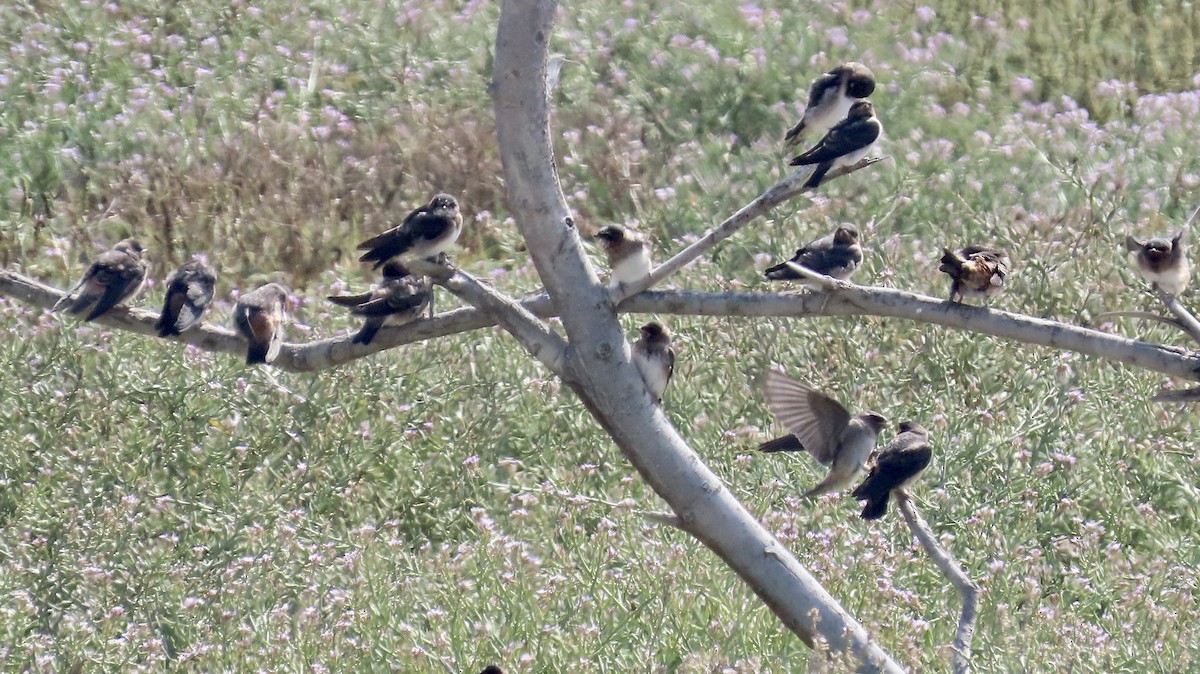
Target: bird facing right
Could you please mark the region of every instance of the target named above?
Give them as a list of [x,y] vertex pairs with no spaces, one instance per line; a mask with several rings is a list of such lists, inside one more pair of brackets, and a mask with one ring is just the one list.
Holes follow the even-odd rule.
[[814,188],[820,185],[829,171],[840,166],[852,166],[867,156],[882,132],[882,126],[877,117],[870,101],[864,99],[856,102],[852,105],[846,118],[838,123],[812,148],[796,157],[790,162],[790,166],[817,165],[803,186],[807,188]]
[[[76,315],[92,309],[83,320],[90,321],[103,315],[116,306],[134,297],[142,288],[146,278],[147,264],[143,258],[144,250],[138,241],[128,238],[117,243],[113,248],[98,255],[79,282],[54,305],[52,310],[57,311],[70,302],[67,312]],[[78,291],[78,296],[71,298]]]
[[283,325],[286,319],[285,306],[287,291],[277,283],[268,283],[253,291],[240,296],[234,310],[235,325],[248,342],[247,356],[246,365],[273,362],[279,353],[283,339]]
[[352,295],[328,296],[330,302],[349,308],[352,314],[364,317],[365,322],[353,339],[351,343],[369,345],[379,329],[385,325],[399,326],[414,320],[431,304],[433,294],[431,278],[424,276],[413,275],[397,260],[393,259],[383,266],[383,283],[368,292]]
[[906,421],[899,425],[899,432],[879,454],[867,477],[852,492],[853,498],[866,502],[860,516],[867,521],[881,518],[886,512],[891,495],[901,493],[923,473],[931,461],[932,450],[926,429],[916,421]]
[[944,248],[944,253],[940,260],[939,271],[948,274],[951,279],[949,302],[961,301],[968,297],[979,298],[986,302],[1001,292],[1005,286],[1005,280],[1011,269],[1011,262],[1007,254],[1001,251],[981,246],[967,246],[955,252],[948,248]]
[[853,417],[840,403],[809,385],[772,370],[767,372],[764,389],[768,407],[792,434],[763,444],[760,449],[764,451],[785,451],[806,450],[821,464],[829,467],[829,473],[817,485],[803,494],[804,499],[845,488],[866,469],[866,462],[876,443],[878,435],[886,425],[886,419],[881,415],[868,411]]
[[1128,251],[1136,253],[1136,264],[1142,276],[1156,288],[1175,296],[1180,295],[1186,288],[1190,280],[1190,266],[1185,250],[1186,230],[1181,230],[1171,239],[1156,237],[1142,242],[1129,235],[1126,240],[1126,247]]
[[[838,226],[834,233],[820,238],[797,250],[790,262],[801,265],[812,271],[845,281],[856,271],[863,261],[863,252],[859,242],[859,231],[852,225]],[[764,275],[771,280],[807,280],[785,262],[766,269]]]
[[855,102],[867,98],[874,91],[876,84],[872,71],[864,65],[856,62],[847,62],[836,67],[814,80],[809,91],[806,107],[801,120],[786,133],[784,142],[786,147],[798,146],[807,134],[823,135],[845,117]]
[[463,218],[457,201],[453,196],[443,193],[435,196],[428,205],[422,206],[412,211],[401,224],[361,243],[357,248],[366,251],[360,258],[360,262],[373,262],[373,269],[378,269],[393,257],[401,256],[405,258],[427,258],[437,256],[455,242],[462,230]]

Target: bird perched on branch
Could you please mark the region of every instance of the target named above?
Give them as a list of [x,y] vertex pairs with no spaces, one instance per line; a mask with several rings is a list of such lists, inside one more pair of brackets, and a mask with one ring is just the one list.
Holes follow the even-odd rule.
[[[143,258],[144,250],[138,241],[128,238],[117,243],[113,248],[98,255],[89,267],[80,281],[54,305],[53,310],[57,311],[65,306],[68,313],[77,315],[91,309],[83,320],[90,321],[102,316],[114,307],[134,297],[142,288],[146,278],[147,264]],[[71,301],[77,291],[77,296]]]
[[790,378],[776,371],[767,371],[764,390],[768,407],[792,434],[760,445],[759,450],[766,452],[791,451],[807,451],[821,464],[829,467],[829,473],[817,485],[803,494],[804,498],[815,497],[825,493],[844,489],[866,469],[866,462],[876,443],[878,435],[886,425],[886,419],[881,415],[868,411],[853,417],[841,404],[807,384]]
[[651,248],[648,238],[645,234],[636,232],[617,225],[610,225],[600,229],[595,235],[605,253],[611,270],[611,285],[630,284],[647,276],[651,270]]
[[[797,250],[790,262],[801,265],[815,272],[841,280],[848,279],[858,268],[863,260],[863,253],[859,241],[859,231],[851,225],[838,226],[835,232],[820,238]],[[785,262],[766,269],[764,275],[771,280],[807,280]]]
[[664,326],[657,322],[649,322],[641,327],[639,339],[632,346],[632,361],[639,371],[645,383],[647,389],[655,400],[660,403],[672,376],[675,359],[675,352],[670,346],[670,334]]
[[277,357],[283,341],[283,326],[286,319],[285,305],[287,290],[275,283],[269,283],[239,297],[234,312],[235,322],[238,329],[248,341],[246,364],[271,363]]
[[216,272],[205,260],[202,256],[195,256],[173,272],[165,281],[166,290],[163,308],[156,326],[160,338],[180,334],[199,322],[204,312],[213,298],[216,280]]
[[1185,252],[1186,230],[1181,230],[1171,239],[1156,237],[1142,242],[1129,235],[1126,240],[1126,249],[1136,254],[1136,263],[1141,274],[1154,287],[1175,296],[1180,295],[1186,288],[1190,280],[1190,265]]
[[1004,290],[1005,279],[1011,270],[1011,261],[1006,253],[994,249],[977,246],[967,246],[956,252],[944,247],[944,253],[940,261],[939,271],[946,273],[951,279],[949,302],[961,301],[968,297],[978,298],[986,302]]
[[401,256],[405,258],[427,258],[437,256],[455,242],[462,230],[463,218],[456,198],[443,193],[435,196],[429,204],[413,210],[401,224],[359,244],[357,249],[367,251],[360,258],[360,262],[374,262],[373,268],[377,270],[393,257]]
[[379,329],[385,325],[402,325],[415,319],[429,306],[433,296],[432,283],[429,277],[413,275],[398,261],[394,259],[383,265],[383,283],[368,292],[352,295],[328,296],[331,302],[350,309],[352,314],[363,317],[366,321],[351,341],[357,344],[370,344]]
[[875,114],[874,109],[869,100],[858,100],[852,105],[846,118],[838,123],[812,148],[796,157],[789,164],[793,166],[816,164],[814,171],[803,187],[814,188],[818,186],[829,171],[840,166],[851,166],[868,155],[882,131],[882,126]]
[[811,134],[822,135],[847,116],[852,104],[871,95],[876,87],[875,79],[870,69],[861,63],[847,62],[836,67],[815,79],[810,88],[805,110],[802,119],[786,133],[784,141],[787,148],[800,145],[804,136]]
[[926,428],[914,421],[906,421],[899,425],[899,432],[878,455],[866,478],[852,492],[853,498],[866,502],[860,516],[867,521],[881,518],[886,512],[891,495],[903,491],[923,473],[931,461],[932,448],[928,441]]

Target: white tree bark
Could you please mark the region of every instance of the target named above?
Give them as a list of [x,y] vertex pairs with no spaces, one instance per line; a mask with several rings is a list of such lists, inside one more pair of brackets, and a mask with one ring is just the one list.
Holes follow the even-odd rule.
[[546,82],[546,56],[557,3],[553,0],[503,0],[498,31],[492,88],[508,201],[553,304],[559,308],[569,343],[565,379],[647,482],[677,513],[684,527],[729,564],[791,629],[811,646],[820,635],[833,653],[850,655],[858,671],[902,671],[781,544],[776,541],[732,495],[683,440],[645,390],[616,317],[608,289],[599,282],[588,261],[562,195],[552,155]]

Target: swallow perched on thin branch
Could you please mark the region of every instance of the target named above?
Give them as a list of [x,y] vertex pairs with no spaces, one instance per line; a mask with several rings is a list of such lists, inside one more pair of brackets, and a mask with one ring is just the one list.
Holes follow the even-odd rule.
[[940,261],[939,271],[946,273],[951,279],[949,302],[961,301],[968,297],[979,298],[985,302],[997,295],[1004,289],[1006,276],[1011,272],[1011,262],[1007,254],[998,250],[977,246],[967,246],[956,252],[944,247],[944,253]]
[[156,326],[160,338],[180,334],[199,322],[204,312],[213,298],[216,280],[216,271],[200,256],[195,256],[173,272],[165,281],[166,290],[163,308]]
[[882,131],[882,126],[875,114],[874,109],[869,100],[858,100],[852,105],[846,118],[838,123],[812,148],[796,157],[790,162],[790,166],[817,165],[813,173],[803,186],[810,188],[818,187],[827,173],[834,168],[841,166],[851,166],[868,155]]
[[248,341],[246,364],[271,363],[277,357],[283,341],[283,326],[286,319],[285,306],[288,291],[277,283],[269,283],[239,297],[234,312],[235,322],[238,329]]
[[384,280],[380,285],[367,292],[354,295],[328,296],[331,302],[350,309],[352,314],[363,317],[366,321],[351,342],[358,344],[370,344],[379,329],[385,325],[402,325],[416,319],[431,303],[433,291],[431,278],[424,276],[413,275],[398,261],[394,259],[383,265]]
[[360,258],[360,262],[372,262],[377,270],[393,257],[402,256],[406,258],[430,258],[443,252],[455,242],[462,230],[463,218],[456,198],[443,193],[435,196],[428,205],[420,207],[411,212],[400,225],[358,244],[357,249],[367,251]]
[[[144,250],[138,241],[128,237],[116,244],[113,248],[98,255],[89,267],[80,281],[54,305],[53,310],[57,311],[68,304],[66,311],[74,316],[91,309],[83,320],[90,321],[103,315],[117,305],[129,300],[141,290],[146,278],[147,264],[143,258]],[[77,291],[79,295],[70,303],[71,298]]]
[[1181,230],[1171,239],[1158,237],[1142,242],[1129,235],[1126,240],[1126,249],[1136,254],[1136,263],[1141,274],[1154,287],[1175,296],[1180,295],[1186,288],[1190,280],[1190,265],[1185,252],[1186,230]]
[[805,383],[790,378],[776,371],[768,371],[766,375],[765,392],[768,407],[793,435],[795,442],[786,437],[771,441],[760,446],[761,451],[791,451],[806,450],[821,464],[829,467],[829,473],[817,485],[803,494],[804,499],[830,492],[844,489],[866,468],[865,464],[876,443],[877,437],[886,425],[886,418],[876,413],[868,411],[853,417],[841,404]]
[[616,225],[610,225],[599,230],[596,234],[605,253],[611,270],[611,285],[629,284],[643,278],[649,274],[652,268],[651,257],[651,248],[647,235]]
[[664,326],[657,322],[649,322],[641,327],[639,339],[632,346],[632,361],[639,371],[645,383],[647,389],[655,400],[661,403],[663,396],[672,376],[675,359],[675,352],[670,346],[670,334]]
[[868,475],[852,492],[853,498],[866,502],[860,516],[865,520],[875,520],[881,518],[886,512],[891,494],[902,492],[924,472],[931,460],[932,448],[928,441],[926,428],[913,420],[900,423],[899,432],[878,455]]
[[[790,262],[801,265],[815,272],[841,280],[846,280],[857,270],[863,260],[863,253],[859,241],[859,232],[853,225],[844,225],[837,228],[834,233],[822,237],[797,250]],[[767,269],[764,274],[769,280],[807,280],[785,263],[781,263]]]
[[820,135],[826,133],[837,123],[845,118],[854,102],[868,97],[874,91],[876,84],[873,74],[865,65],[847,61],[814,80],[809,91],[806,107],[801,121],[788,131],[784,141],[786,147],[798,146],[805,135],[812,133]]

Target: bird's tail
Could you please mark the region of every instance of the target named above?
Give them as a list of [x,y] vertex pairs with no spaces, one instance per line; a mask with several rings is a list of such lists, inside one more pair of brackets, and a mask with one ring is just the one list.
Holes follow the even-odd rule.
[[369,345],[380,328],[383,323],[370,320],[368,320],[354,337],[351,342],[357,344]]
[[765,442],[759,445],[758,450],[765,453],[784,452],[803,452],[805,449],[798,438],[794,435],[789,435]]
[[865,520],[877,520],[883,517],[887,510],[890,496],[890,492],[884,492],[881,496],[875,497],[867,500],[861,513],[861,517]]
[[247,365],[262,364],[267,363],[267,357],[270,347],[270,343],[250,342],[248,346],[246,362]]

